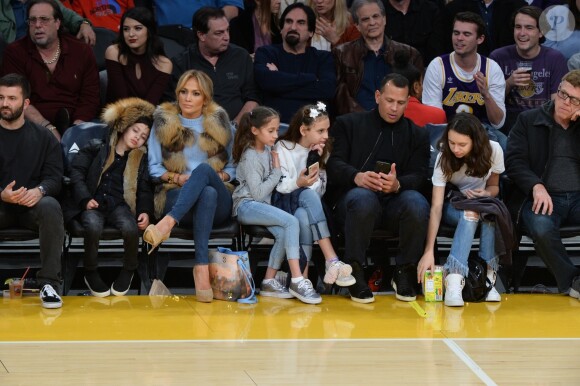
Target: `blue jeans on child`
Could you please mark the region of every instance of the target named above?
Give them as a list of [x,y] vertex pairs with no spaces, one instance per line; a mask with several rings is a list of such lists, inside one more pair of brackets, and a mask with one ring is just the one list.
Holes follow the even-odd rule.
[[231,217],[232,199],[230,193],[215,171],[207,164],[200,164],[191,174],[187,182],[179,189],[170,190],[167,194],[165,212],[179,223],[188,226],[193,226],[193,231],[195,247],[195,264],[209,264],[209,252],[208,247],[210,234],[213,226],[221,224]]
[[471,218],[462,210],[457,210],[448,202],[444,203],[442,220],[445,224],[452,225],[456,225],[456,228],[453,239],[450,254],[444,267],[447,272],[460,274],[465,277],[469,273],[468,264],[468,259],[478,225],[481,224],[479,255],[493,270],[497,271],[498,267],[498,259],[495,253],[495,223],[483,220]]
[[312,246],[314,242],[324,238],[330,238],[330,233],[326,218],[319,195],[313,189],[305,189],[300,193],[298,201],[299,205],[294,214],[298,220],[300,225],[300,243],[308,260],[311,260],[312,250]]
[[293,215],[268,204],[251,200],[246,200],[240,203],[237,213],[239,223],[246,225],[258,225],[265,226],[275,238],[274,244],[271,250],[268,265],[271,268],[278,270],[281,266],[285,255],[290,259],[299,259],[299,223],[297,218]]
[[574,277],[580,275],[580,271],[570,259],[560,236],[560,228],[562,224],[580,224],[580,193],[576,192],[570,193],[550,193],[552,200],[554,209],[552,215],[535,214],[532,210],[532,201],[528,200],[524,205],[521,212],[522,219],[524,226],[531,236],[534,242],[535,250],[555,277],[560,292],[566,292],[570,287]]

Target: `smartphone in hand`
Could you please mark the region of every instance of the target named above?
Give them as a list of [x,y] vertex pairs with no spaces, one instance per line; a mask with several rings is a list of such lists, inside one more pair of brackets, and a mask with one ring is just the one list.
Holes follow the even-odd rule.
[[308,175],[312,175],[318,172],[319,170],[319,162],[316,162],[308,167],[306,173],[304,174]]
[[380,173],[389,174],[391,169],[391,163],[387,162],[380,161],[376,161],[375,167],[374,170],[375,173]]

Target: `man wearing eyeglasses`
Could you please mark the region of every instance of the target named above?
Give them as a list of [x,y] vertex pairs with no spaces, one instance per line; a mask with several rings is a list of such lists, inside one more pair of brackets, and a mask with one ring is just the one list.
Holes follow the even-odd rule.
[[580,271],[570,259],[560,237],[559,229],[562,224],[580,225],[580,145],[580,70],[572,70],[564,76],[556,93],[556,98],[535,109],[529,110],[521,113],[509,135],[506,156],[506,172],[517,188],[509,198],[508,205],[515,219],[516,226],[523,226],[534,241],[535,250],[555,277],[560,293],[566,293],[575,298],[580,298]]
[[25,76],[30,82],[32,88],[31,103],[25,114],[25,118],[48,129],[60,140],[60,136],[70,125],[92,120],[96,118],[99,106],[99,77],[95,57],[90,46],[78,40],[73,36],[60,31],[63,18],[62,12],[55,0],[29,0],[27,16],[28,35],[7,46],[2,65],[2,74],[17,73]]

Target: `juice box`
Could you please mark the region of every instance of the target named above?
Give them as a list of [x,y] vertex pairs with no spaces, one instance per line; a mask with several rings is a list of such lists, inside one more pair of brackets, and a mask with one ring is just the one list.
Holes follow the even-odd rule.
[[425,276],[423,282],[423,291],[426,302],[432,302],[443,301],[443,266],[436,266],[433,273],[429,270],[425,271]]

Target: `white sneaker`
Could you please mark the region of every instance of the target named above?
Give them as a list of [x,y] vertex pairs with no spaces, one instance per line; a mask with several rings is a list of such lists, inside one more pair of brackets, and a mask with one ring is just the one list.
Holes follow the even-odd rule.
[[490,269],[488,269],[487,273],[487,277],[490,281],[492,285],[491,289],[487,295],[485,301],[488,302],[500,302],[501,300],[501,296],[494,286],[496,281],[497,276],[496,272]]
[[445,279],[445,289],[444,304],[447,306],[457,307],[464,306],[464,302],[462,296],[462,291],[464,287],[465,281],[464,277],[459,274],[448,274]]
[[335,284],[341,287],[347,287],[352,285],[356,282],[355,278],[351,275],[352,271],[352,267],[350,265],[346,264],[341,261],[336,261],[327,266],[325,275],[323,281],[328,284]]

